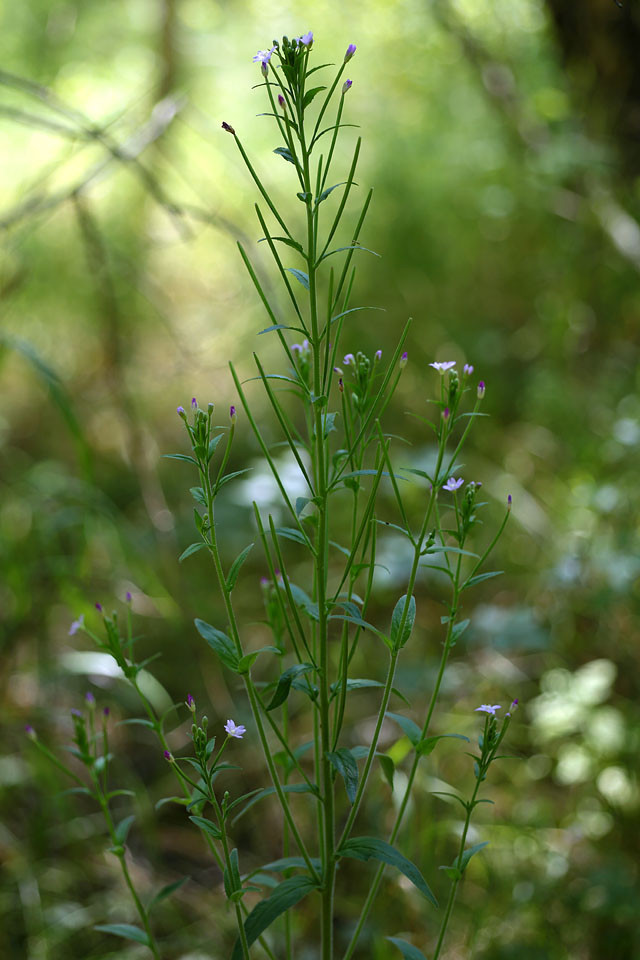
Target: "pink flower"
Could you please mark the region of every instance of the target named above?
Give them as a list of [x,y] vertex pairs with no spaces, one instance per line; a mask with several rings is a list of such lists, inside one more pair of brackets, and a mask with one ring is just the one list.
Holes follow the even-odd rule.
[[438,371],[442,375],[449,370],[456,366],[456,361],[451,361],[449,362],[433,362],[428,365],[432,367]]
[[225,725],[224,728],[228,735],[228,736],[240,739],[242,739],[244,734],[246,733],[246,728],[242,725],[236,725],[233,720],[229,719]]
[[449,477],[447,481],[443,486],[443,489],[452,492],[460,488],[464,482],[463,478],[459,478]]

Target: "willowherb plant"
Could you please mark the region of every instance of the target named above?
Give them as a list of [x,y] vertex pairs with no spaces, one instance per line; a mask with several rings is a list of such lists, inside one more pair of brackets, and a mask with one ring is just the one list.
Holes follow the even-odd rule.
[[[459,455],[480,411],[486,388],[467,363],[459,374],[454,361],[430,363],[436,386],[432,419],[417,417],[436,440],[432,471],[395,466],[395,436],[385,431],[384,418],[407,362],[407,323],[389,360],[362,351],[342,353],[343,328],[355,312],[370,308],[352,306],[355,253],[370,252],[359,240],[371,198],[371,191],[342,241],[361,143],[358,137],[346,179],[332,184],[336,143],[345,125],[342,118],[352,81],[342,77],[357,48],[351,43],[329,87],[314,84],[316,74],[330,65],[312,66],[313,34],[276,43],[256,55],[280,144],[274,152],[289,165],[297,199],[290,211],[281,210],[258,175],[235,128],[225,123],[265,205],[254,209],[282,286],[286,308],[270,302],[242,245],[239,251],[271,324],[261,332],[275,334],[282,346],[285,373],[268,374],[255,354],[256,371],[280,432],[277,442],[288,446],[306,489],[304,496],[291,497],[272,453],[275,442],[255,416],[235,367],[231,371],[242,409],[280,492],[287,526],[252,504],[266,570],[261,585],[271,644],[254,649],[234,595],[251,543],[230,564],[215,527],[219,491],[245,471],[228,470],[239,416],[232,405],[225,426],[215,427],[213,403],[203,410],[193,398],[190,413],[178,406],[192,452],[168,455],[192,466],[199,483],[191,489],[198,540],[183,551],[182,559],[202,549],[210,555],[227,621],[213,625],[200,618],[194,624],[227,670],[242,679],[251,714],[246,727],[228,719],[220,749],[190,695],[185,704],[191,716],[192,757],[174,756],[166,740],[164,724],[137,681],[144,664],[136,663],[130,609],[123,632],[116,615],[104,616],[105,640],[76,620],[71,632],[83,629],[114,659],[139,696],[146,715],[141,721],[155,733],[180,785],[187,815],[200,830],[223,874],[224,891],[236,914],[238,933],[231,960],[248,960],[259,949],[270,957],[295,955],[291,910],[307,896],[318,905],[320,958],[349,960],[356,951],[388,865],[400,871],[421,892],[431,913],[416,938],[433,941],[430,960],[440,958],[457,891],[471,857],[486,844],[467,845],[468,831],[482,785],[505,737],[517,700],[500,720],[498,704],[477,707],[486,717],[473,762],[475,784],[468,799],[451,793],[466,814],[454,862],[441,868],[450,884],[445,907],[441,909],[423,873],[433,871],[416,850],[403,852],[400,833],[420,764],[445,736],[468,740],[460,734],[433,734],[432,726],[448,658],[470,623],[461,617],[463,593],[497,573],[482,568],[507,523],[512,497],[493,537],[474,552],[469,548],[477,533],[480,484],[460,477]],[[36,744],[98,802],[142,925],[112,924],[99,928],[146,944],[156,958],[161,955],[149,918],[151,906],[178,888],[172,883],[145,908],[126,867],[125,842],[131,817],[115,826],[109,804],[117,794],[106,785],[109,756],[106,716],[97,730],[94,704],[74,718],[76,755],[89,772],[87,786],[31,734]],[[433,687],[420,707],[421,723],[389,710],[398,662],[415,631],[419,575],[423,567],[444,573],[449,591],[442,627],[442,651]],[[398,725],[412,748],[389,832],[363,836],[358,822],[376,761],[394,790],[394,762],[377,748],[386,717]],[[236,818],[267,797],[279,804],[282,818],[282,857],[245,873],[231,839]],[[391,529],[407,540],[410,550],[405,589],[385,618],[370,616],[377,607],[379,534]],[[270,785],[236,797],[218,784],[234,766],[221,759],[230,740],[257,737],[263,750]],[[338,865],[346,859],[376,862],[374,874],[364,873],[368,889],[346,937],[334,943],[336,897],[342,899]],[[370,742],[365,748],[352,746],[353,717],[351,692],[365,687],[379,691],[379,706]],[[354,676],[365,646],[368,663],[384,653],[387,664],[383,681]],[[411,480],[424,488],[422,512],[416,517],[403,490]],[[313,730],[311,743],[295,742],[289,701],[295,694],[295,726]],[[417,947],[396,936],[387,937],[410,960],[424,956]],[[302,820],[290,800],[298,793],[309,806]],[[393,521],[381,497],[383,487],[394,506]]]

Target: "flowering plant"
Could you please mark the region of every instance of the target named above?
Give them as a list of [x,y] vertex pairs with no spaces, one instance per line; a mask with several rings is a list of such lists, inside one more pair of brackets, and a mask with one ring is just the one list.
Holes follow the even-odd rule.
[[[475,708],[487,715],[474,762],[476,785],[469,802],[454,794],[466,814],[456,859],[443,869],[451,887],[439,922],[432,869],[418,850],[407,850],[400,834],[420,763],[447,737],[468,741],[463,734],[433,734],[434,717],[449,657],[470,623],[461,617],[467,590],[499,573],[482,569],[508,520],[511,498],[493,536],[473,552],[471,541],[477,539],[480,482],[465,482],[459,457],[485,396],[485,382],[472,383],[473,366],[452,360],[429,363],[437,374],[433,418],[417,417],[435,440],[430,470],[398,466],[397,438],[385,429],[385,415],[408,362],[406,324],[389,359],[357,349],[344,353],[343,340],[355,313],[371,308],[354,305],[355,254],[378,255],[360,242],[372,191],[354,218],[349,212],[361,144],[358,137],[345,179],[332,183],[337,141],[344,128],[345,97],[354,84],[342,77],[357,48],[350,43],[330,84],[315,86],[316,74],[330,65],[312,66],[313,33],[283,40],[254,55],[280,143],[273,152],[288,165],[304,229],[295,231],[295,212],[282,212],[251,161],[239,133],[226,120],[221,127],[231,135],[262,200],[254,208],[282,287],[283,305],[272,302],[260,282],[249,253],[239,244],[240,254],[270,323],[261,333],[279,339],[285,372],[268,373],[254,354],[257,375],[283,443],[294,460],[306,493],[292,497],[274,459],[268,428],[256,417],[240,374],[230,365],[242,412],[231,406],[224,426],[215,425],[214,404],[178,408],[190,451],[167,455],[188,465],[198,477],[192,493],[197,540],[185,549],[180,559],[204,550],[210,557],[225,613],[224,624],[195,619],[195,627],[225,669],[242,681],[248,707],[246,725],[226,720],[226,737],[217,753],[204,716],[198,721],[194,699],[187,697],[194,757],[176,757],[168,747],[163,724],[138,682],[145,663],[135,662],[130,610],[123,635],[116,616],[103,616],[105,639],[89,630],[80,616],[69,632],[86,631],[115,661],[140,698],[149,725],[178,779],[187,816],[203,835],[221,871],[225,893],[235,912],[238,933],[231,960],[250,960],[256,943],[270,957],[283,956],[278,939],[282,916],[285,956],[293,957],[292,909],[306,897],[317,905],[321,960],[350,959],[359,947],[387,866],[400,871],[434,912],[417,936],[426,940],[435,924],[433,960],[440,956],[457,890],[471,859],[485,844],[466,845],[471,815],[479,803],[478,793],[508,728],[511,713],[499,720],[497,704]],[[287,524],[281,525],[254,501],[253,512],[265,570],[262,592],[271,642],[256,649],[250,641],[234,594],[253,543],[229,563],[215,523],[219,493],[245,471],[229,470],[235,433],[242,418],[251,430],[278,487]],[[447,586],[438,671],[416,721],[389,710],[392,697],[404,698],[395,686],[398,663],[405,649],[422,630],[418,607],[422,570],[443,574]],[[74,719],[78,754],[93,781],[90,791],[102,809],[143,927],[104,924],[100,929],[144,943],[156,957],[160,955],[148,915],[127,871],[124,845],[128,828],[114,826],[109,809],[107,731],[95,729],[91,704],[88,722],[82,713]],[[279,804],[282,821],[282,857],[259,868],[241,871],[241,855],[230,841],[234,821],[267,797]],[[390,831],[363,835],[360,825],[376,763],[394,791],[395,762],[379,745],[386,720],[398,725],[408,745],[408,766],[397,789]],[[230,740],[256,737],[262,748],[270,785],[234,799],[226,789],[220,796],[218,777],[234,767],[220,759]],[[403,590],[385,619],[375,615],[381,545],[390,531],[407,542],[409,554]],[[338,867],[346,860],[375,861],[358,917],[344,941],[337,939],[335,915],[341,888]],[[364,687],[377,690],[380,700],[365,748],[353,745],[355,691]],[[313,736],[309,743],[296,743],[289,719],[302,711]],[[385,659],[387,668],[380,679],[358,677],[356,667]],[[407,958],[424,956],[416,946],[394,936],[388,938]],[[406,490],[412,481],[424,487],[417,516]],[[299,793],[308,806],[302,817],[291,801]],[[345,238],[338,239],[349,217],[352,224]],[[278,389],[283,383],[293,401]]]

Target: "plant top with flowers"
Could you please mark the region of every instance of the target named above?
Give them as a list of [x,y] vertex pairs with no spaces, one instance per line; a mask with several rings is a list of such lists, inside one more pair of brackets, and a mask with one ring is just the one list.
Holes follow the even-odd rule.
[[[208,553],[225,613],[215,624],[198,617],[194,625],[226,671],[243,684],[245,697],[236,707],[245,724],[227,720],[223,747],[216,753],[205,716],[198,722],[193,697],[187,699],[195,758],[174,756],[166,742],[163,725],[140,690],[131,631],[122,637],[116,617],[105,617],[106,642],[90,632],[79,618],[71,631],[85,630],[114,657],[142,699],[147,718],[179,780],[190,820],[199,828],[222,872],[224,891],[236,914],[237,938],[231,960],[248,960],[255,955],[293,958],[298,935],[294,907],[306,899],[307,915],[316,913],[320,960],[373,955],[370,913],[388,867],[403,874],[423,898],[424,923],[413,937],[428,946],[430,960],[440,957],[457,891],[471,859],[485,844],[466,845],[471,816],[482,799],[477,796],[509,726],[515,704],[501,721],[498,703],[474,708],[487,716],[474,758],[475,786],[469,799],[451,793],[466,812],[454,861],[440,873],[401,831],[419,768],[446,737],[469,742],[464,734],[439,732],[436,713],[445,670],[470,621],[461,616],[469,589],[499,573],[482,569],[507,522],[512,498],[488,539],[478,528],[480,482],[464,479],[460,455],[485,397],[485,383],[473,381],[473,366],[451,360],[431,362],[424,376],[432,417],[415,414],[433,445],[429,470],[407,465],[407,455],[386,427],[386,414],[408,360],[406,323],[389,358],[358,349],[352,324],[358,312],[374,308],[357,305],[354,292],[356,257],[378,255],[359,242],[373,191],[354,214],[350,209],[362,139],[357,139],[348,169],[334,175],[337,137],[354,124],[342,122],[347,95],[354,85],[344,74],[357,49],[350,43],[331,81],[318,81],[331,64],[313,64],[314,37],[311,31],[291,41],[287,37],[255,55],[278,142],[273,154],[290,169],[293,201],[287,208],[271,194],[248,155],[239,132],[226,120],[221,126],[233,139],[257,191],[256,216],[282,289],[280,301],[264,291],[249,252],[239,243],[241,256],[269,322],[260,333],[279,339],[284,366],[268,373],[254,353],[255,375],[272,411],[271,424],[255,416],[245,383],[231,364],[241,412],[231,405],[225,425],[216,426],[213,402],[203,409],[193,397],[190,414],[178,406],[191,452],[168,455],[189,465],[198,478],[194,487],[196,539],[179,558]],[[248,425],[278,487],[282,502],[277,516],[252,503],[263,568],[262,593],[270,642],[257,647],[265,630],[243,614],[235,592],[253,543],[232,560],[219,540],[216,519],[220,491],[245,471],[230,469],[234,435],[240,424]],[[390,709],[395,699],[408,703],[396,686],[397,667],[404,650],[425,632],[419,607],[429,584],[446,607],[440,626],[418,641],[441,649],[435,678],[423,701],[412,705],[419,722]],[[234,822],[256,804],[278,803],[282,824],[278,859],[262,866],[231,845]],[[219,795],[218,780],[232,768],[219,760],[230,739],[258,739],[269,780],[263,788],[234,798],[228,790]],[[389,536],[402,538],[410,549],[403,587],[382,616],[379,607],[390,598],[383,578],[377,576],[381,547]],[[338,867],[349,860],[363,863],[360,914],[338,931],[334,915],[346,889]],[[380,796],[380,773],[390,814],[375,836],[363,830],[372,783]],[[394,760],[380,749],[384,723],[408,744],[403,776],[394,781]],[[299,472],[305,495],[290,496],[273,453],[277,444],[286,447]],[[367,745],[358,745],[354,728],[362,718],[361,688],[373,690],[378,701]],[[393,947],[412,960],[424,956],[415,944],[388,935]],[[417,517],[407,490],[414,482],[424,488]],[[143,914],[138,940],[158,951]],[[450,883],[445,907],[440,909],[434,888]],[[293,731],[311,731],[310,742],[298,742]]]

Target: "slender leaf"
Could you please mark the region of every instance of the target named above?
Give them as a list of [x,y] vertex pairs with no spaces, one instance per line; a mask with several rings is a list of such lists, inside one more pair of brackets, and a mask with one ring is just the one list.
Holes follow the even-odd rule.
[[115,838],[118,844],[125,845],[129,831],[135,819],[135,815],[131,815],[121,820],[115,830]]
[[420,727],[407,717],[397,714],[388,711],[385,716],[392,719],[397,723],[414,746],[418,744],[422,737],[422,731]]
[[311,663],[294,664],[282,673],[277,683],[276,689],[271,701],[267,707],[267,711],[271,711],[285,702],[288,697],[293,680],[303,674],[315,670]]
[[149,911],[156,905],[166,899],[186,883],[191,877],[184,877],[180,879],[164,886],[159,891],[152,899],[149,903],[147,909]]
[[468,737],[458,734],[444,734],[421,739],[416,745],[416,752],[420,755],[427,756],[431,754],[440,740],[447,738],[455,738],[470,742]]
[[[276,887],[268,898],[258,903],[248,916],[244,924],[245,934],[249,946],[280,916],[298,903],[316,887],[316,883],[308,876],[295,876],[285,880]],[[243,956],[242,946],[238,938],[234,946],[231,960],[242,960]]]
[[404,960],[427,960],[424,954],[416,947],[412,944],[398,937],[386,937],[386,939],[397,947],[402,954]]
[[[276,793],[275,787],[271,786],[259,791],[236,816],[232,822],[234,824],[252,807],[261,800]],[[311,793],[317,796],[317,789],[312,787],[305,783],[287,784],[281,786],[281,790],[285,793]]]
[[148,947],[150,947],[149,939],[145,931],[131,924],[108,924],[95,926],[94,929],[98,931],[108,933],[143,944]]
[[505,571],[493,571],[476,575],[468,579],[463,585],[461,589],[463,590],[468,588],[476,584],[497,576],[502,574]]
[[307,273],[296,268],[284,268],[289,272],[302,284],[305,289],[309,290],[309,278]]
[[276,148],[273,152],[294,165],[296,165],[296,162],[289,148],[285,146]]
[[199,618],[194,621],[196,628],[200,634],[217,654],[222,662],[226,666],[234,672],[238,672],[238,666],[239,658],[232,640],[225,634]]
[[185,549],[178,559],[180,563],[185,559],[207,546],[204,541],[198,541],[200,542],[195,542]]
[[338,773],[343,777],[348,798],[351,804],[353,804],[357,793],[359,774],[358,768],[356,760],[351,751],[347,748],[341,748],[336,751],[325,754]]
[[251,543],[237,556],[232,565],[227,578],[226,584],[228,592],[231,592],[235,586],[241,568],[255,543]]
[[305,94],[302,105],[303,106],[303,110],[307,108],[318,93],[326,89],[326,86],[320,86],[313,88],[309,89]]
[[394,866],[403,873],[434,906],[438,906],[436,899],[416,865],[409,860],[396,849],[381,839],[370,837],[349,838],[336,853],[340,857],[347,857],[365,862],[372,859]]
[[281,652],[277,647],[270,645],[266,645],[241,657],[238,662],[238,672],[242,674],[247,673],[251,668],[260,654],[263,652],[272,652],[280,656]]
[[[391,622],[390,639],[391,644],[394,649],[403,647],[408,641],[412,632],[416,615],[416,606],[415,597],[412,595],[407,604],[407,596],[403,595],[398,601],[394,609]],[[402,627],[402,635],[400,632]]]
[[395,765],[393,759],[386,754],[378,754],[379,761],[384,775],[387,780],[392,791],[394,790],[394,783]]
[[200,816],[189,816],[190,821],[194,823],[204,831],[209,834],[215,839],[220,839],[222,835],[217,825],[208,819]]

